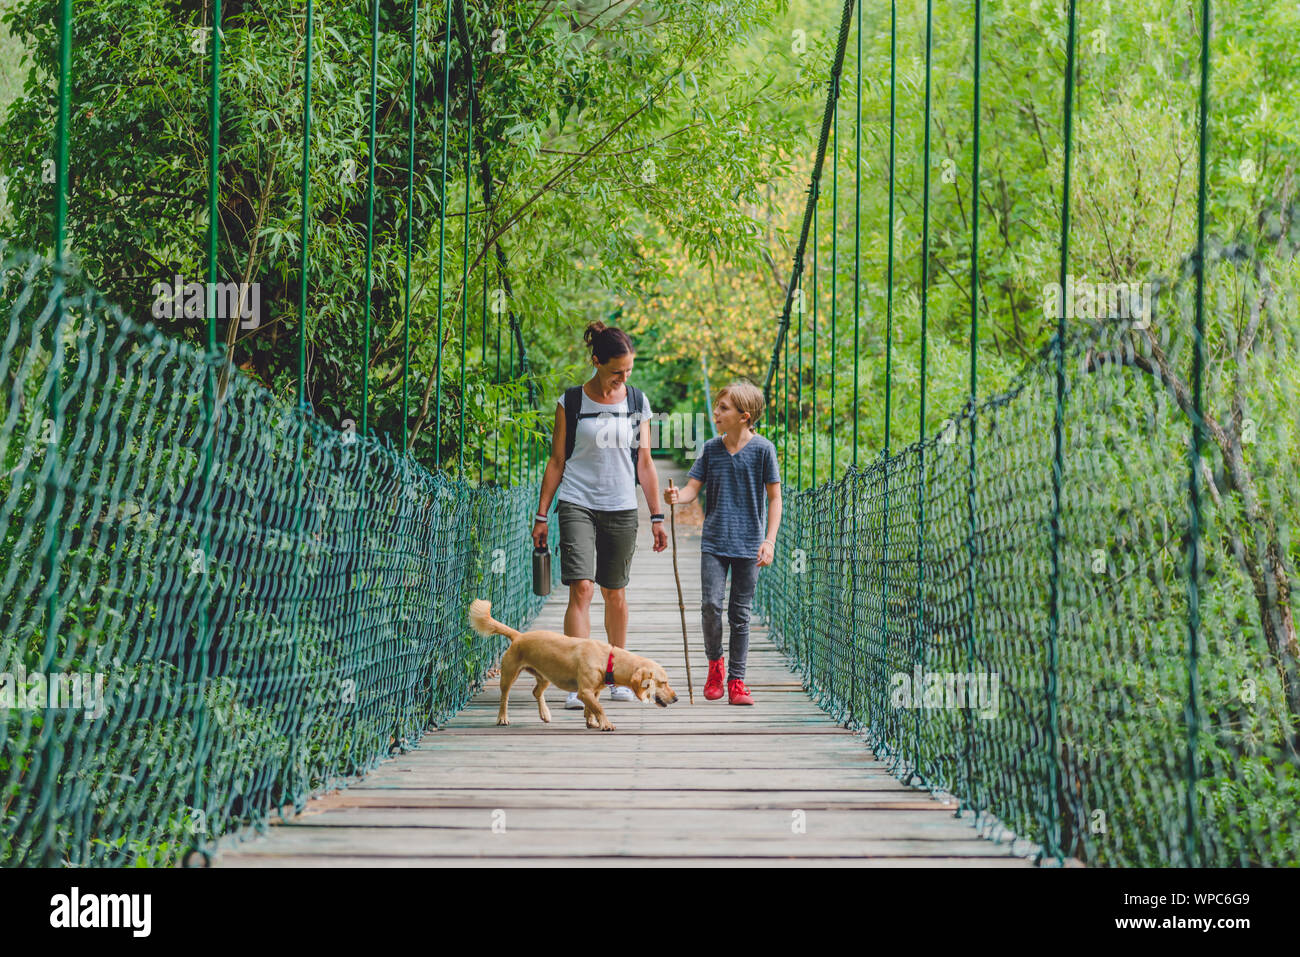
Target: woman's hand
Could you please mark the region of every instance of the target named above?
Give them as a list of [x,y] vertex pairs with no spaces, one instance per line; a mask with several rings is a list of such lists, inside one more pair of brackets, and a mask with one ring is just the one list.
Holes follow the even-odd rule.
[[532,537],[535,548],[546,547],[547,542],[548,524],[545,522],[535,521],[532,530]]
[[761,545],[757,557],[757,567],[763,567],[772,564],[774,557],[774,545],[766,540]]

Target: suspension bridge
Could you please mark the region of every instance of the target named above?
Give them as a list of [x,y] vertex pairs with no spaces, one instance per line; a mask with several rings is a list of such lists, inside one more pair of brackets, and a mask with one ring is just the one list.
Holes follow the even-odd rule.
[[[307,866],[560,865],[642,866],[725,865],[742,861],[791,866],[1027,866],[1032,851],[993,821],[960,814],[954,798],[941,799],[901,782],[849,731],[811,701],[779,650],[757,627],[751,639],[746,683],[757,697],[757,707],[736,708],[705,700],[698,686],[690,704],[682,661],[681,621],[670,554],[650,551],[648,522],[644,522],[632,569],[630,646],[664,664],[682,689],[679,704],[663,709],[604,701],[616,732],[588,735],[580,711],[564,711],[564,692],[547,692],[553,722],[541,724],[525,688],[515,687],[509,736],[495,727],[500,689],[493,679],[459,713],[421,739],[416,750],[389,761],[358,783],[310,802],[305,812],[257,839],[225,842],[215,858],[221,867]],[[688,570],[699,566],[699,521],[678,526],[678,563]],[[692,675],[698,680],[708,671],[698,614],[688,615]],[[532,626],[563,632],[563,596],[546,604]],[[692,612],[700,606],[699,580],[686,575],[684,599]],[[599,594],[590,610],[597,631],[604,614]],[[668,466],[660,472],[684,485],[685,471]]]
[[[844,3],[821,84],[826,99],[766,378],[767,432],[780,449],[786,510],[774,563],[759,579],[754,710],[677,705],[666,714],[613,706],[614,735],[587,734],[557,706],[554,727],[489,727],[501,641],[472,637],[464,613],[481,596],[510,624],[558,627],[563,597],[531,594],[528,530],[546,438],[523,428],[468,432],[467,355],[497,388],[496,420],[518,423],[539,403],[522,321],[512,308],[503,220],[472,222],[472,199],[495,208],[472,51],[483,45],[461,0],[392,20],[370,4],[367,183],[349,226],[365,236],[364,284],[347,303],[346,321],[361,331],[358,387],[339,410],[313,404],[310,353],[313,253],[335,218],[313,219],[313,48],[319,16],[307,2],[293,83],[302,95],[299,242],[277,262],[296,310],[294,401],[278,398],[232,360],[236,324],[216,324],[223,232],[237,189],[222,178],[235,91],[222,86],[224,14],[214,3],[203,55],[207,77],[205,342],[185,342],[108,297],[76,264],[76,129],[99,95],[75,84],[73,37],[89,37],[62,0],[49,104],[54,123],[49,254],[5,249],[0,289],[9,324],[0,363],[7,403],[0,427],[0,717],[0,864],[90,866],[371,862],[811,859],[847,862],[1235,866],[1300,862],[1297,645],[1292,614],[1295,406],[1248,406],[1244,382],[1277,399],[1296,382],[1297,314],[1282,291],[1296,204],[1270,211],[1263,239],[1248,246],[1211,237],[1211,3],[1198,4],[1199,53],[1186,74],[1198,92],[1195,241],[1148,309],[1117,302],[1068,323],[1080,38],[1076,0],[1061,6],[1056,330],[1004,389],[980,391],[981,329],[999,262],[983,250],[979,191],[964,206],[967,288],[939,301],[931,220],[933,4],[928,0],[918,69],[900,61],[897,5]],[[380,52],[405,44],[409,95],[404,208],[375,214],[379,105]],[[667,563],[641,546],[630,648],[657,657],[684,689]],[[897,286],[906,263],[919,320],[916,441],[894,441]],[[965,387],[936,430],[927,400],[930,322],[968,325]],[[889,95],[887,180],[863,184],[863,67]],[[436,282],[436,360],[428,391],[412,409],[412,295]],[[963,30],[975,91],[965,134],[970,183],[980,185],[984,4],[973,0]],[[378,432],[371,321],[382,309],[400,396],[383,406],[393,437]],[[867,277],[859,199],[866,189],[889,190],[882,274]],[[897,210],[895,143],[920,126],[921,204]],[[438,43],[440,116],[416,111],[421,16]],[[416,128],[426,122],[441,130],[439,188],[417,174]],[[419,241],[437,245],[436,278],[412,269],[417,209],[439,210]],[[860,410],[884,402],[884,444],[860,450]],[[861,389],[866,334],[882,344],[884,377]],[[698,591],[690,534],[682,549],[689,623]],[[917,79],[925,106],[900,115],[895,94]],[[377,235],[405,246],[399,262],[371,262]],[[463,230],[458,296],[447,228]],[[463,169],[447,163],[450,137],[463,138]],[[1221,334],[1206,319],[1245,316]],[[852,372],[836,360],[852,335]],[[901,255],[900,220],[916,253]],[[887,30],[888,59],[871,58]],[[693,674],[705,673],[697,633]]]

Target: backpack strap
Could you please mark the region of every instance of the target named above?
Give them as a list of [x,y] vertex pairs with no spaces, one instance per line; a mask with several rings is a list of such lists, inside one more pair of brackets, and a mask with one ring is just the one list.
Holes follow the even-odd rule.
[[633,466],[634,484],[640,485],[637,469],[639,450],[639,432],[641,412],[643,405],[643,392],[629,384],[626,386],[629,415],[635,415],[637,423],[636,436],[633,440],[630,451]]
[[572,457],[575,445],[577,424],[582,401],[583,386],[576,386],[566,389],[565,394],[566,438],[565,457],[566,461]]

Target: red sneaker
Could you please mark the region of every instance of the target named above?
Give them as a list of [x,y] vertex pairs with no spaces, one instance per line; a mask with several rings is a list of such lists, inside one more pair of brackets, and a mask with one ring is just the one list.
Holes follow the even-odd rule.
[[748,690],[741,679],[733,679],[728,682],[729,704],[734,705],[753,705],[754,701]]
[[704,697],[709,700],[717,700],[723,696],[723,688],[725,673],[724,659],[710,660],[708,675],[704,689]]

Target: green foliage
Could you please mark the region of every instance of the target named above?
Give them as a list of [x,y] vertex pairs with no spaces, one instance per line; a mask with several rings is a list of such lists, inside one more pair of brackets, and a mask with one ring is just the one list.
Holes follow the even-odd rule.
[[[9,105],[21,92],[23,84],[22,44],[3,27],[4,16],[12,4],[12,0],[0,0],[0,116],[3,116]],[[7,197],[7,180],[0,175],[0,227],[5,226],[10,218],[9,203]]]
[[[606,4],[576,3],[540,12],[533,3],[467,5],[477,103],[471,156],[466,155],[469,78],[458,30],[451,36],[446,164],[442,164],[444,37],[441,6],[421,12],[417,61],[413,194],[407,191],[409,7],[381,6],[376,161],[374,292],[368,422],[378,436],[402,436],[407,200],[412,212],[409,415],[413,451],[423,461],[453,461],[463,424],[469,463],[497,427],[496,401],[503,400],[513,437],[549,434],[550,403],[542,402],[540,421],[513,385],[498,385],[495,313],[484,314],[484,294],[511,283],[509,307],[526,328],[531,370],[547,374],[580,357],[577,334],[601,302],[647,283],[659,271],[654,250],[640,251],[651,232],[698,249],[729,252],[748,248],[753,223],[735,199],[755,195],[772,168],[773,143],[794,135],[778,109],[781,90],[730,70],[726,51],[743,33],[767,22],[776,4],[744,0],[717,17],[705,0],[609,11]],[[96,285],[133,315],[149,315],[155,281],[205,276],[208,76],[203,11],[118,0],[78,6],[74,27],[71,227],[76,255]],[[219,277],[260,282],[263,316],[257,329],[218,328],[218,340],[233,337],[232,360],[281,397],[295,389],[301,213],[301,68],[305,47],[299,6],[228,8],[223,33]],[[361,4],[323,4],[313,63],[307,397],[319,415],[334,426],[361,421],[369,73],[369,13]],[[54,27],[44,0],[17,2],[6,23],[33,54],[33,68],[4,125],[17,246],[46,247],[53,190],[40,176],[53,126]],[[194,343],[205,341],[200,319],[157,319],[163,331]],[[484,216],[480,162],[492,173],[491,210]],[[741,122],[763,103],[769,117],[741,136]],[[498,276],[491,242],[499,235],[509,274]],[[470,278],[462,277],[468,205]],[[501,377],[515,379],[502,342]]]

